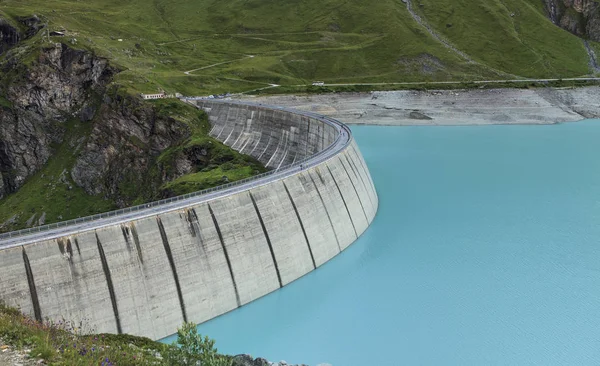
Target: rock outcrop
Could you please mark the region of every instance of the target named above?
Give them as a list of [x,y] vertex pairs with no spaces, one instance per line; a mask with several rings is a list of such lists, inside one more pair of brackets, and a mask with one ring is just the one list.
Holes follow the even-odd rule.
[[191,172],[195,167],[187,162],[187,156],[183,156],[182,162],[175,162],[176,173],[166,175],[159,171],[149,172],[162,151],[182,143],[191,133],[189,126],[171,117],[159,114],[155,107],[119,90],[116,86],[109,86],[118,70],[109,65],[108,61],[87,51],[75,50],[64,44],[57,44],[53,47],[43,49],[30,66],[8,56],[1,70],[5,73],[4,90],[0,89],[0,93],[12,106],[0,108],[0,198],[18,190],[29,176],[37,172],[48,160],[54,151],[53,146],[63,142],[66,122],[75,118],[78,128],[91,130],[73,148],[79,152],[70,174],[74,182],[88,193],[94,195],[101,194],[116,201],[119,206],[131,204],[141,188],[153,184],[154,192],[165,181]]
[[295,365],[289,364],[285,361],[275,362],[270,362],[265,359],[261,358],[256,358],[255,360],[252,356],[243,354],[241,355],[234,356],[232,362],[232,366],[308,366],[303,364],[301,365]]
[[21,36],[16,28],[11,25],[10,23],[5,20],[0,18],[0,55],[20,42]]
[[18,22],[26,29],[22,34],[17,27],[12,24],[7,20],[0,17],[0,56],[9,49],[19,44],[22,40],[30,38],[38,33],[41,29],[45,27],[40,18],[35,15],[28,17],[19,18]]
[[578,36],[600,42],[600,6],[597,0],[543,0],[545,4],[547,13],[552,22],[566,30]]
[[[71,190],[73,184],[82,188],[88,195],[98,195],[120,207],[174,195],[219,184],[215,181],[190,184],[183,188],[164,188],[163,185],[185,175],[218,168],[226,170],[232,166],[254,166],[256,173],[263,169],[255,159],[249,160],[207,135],[210,125],[201,111],[177,101],[146,102],[124,90],[114,79],[120,70],[112,66],[109,61],[87,50],[78,50],[60,42],[49,46],[37,33],[43,26],[39,18],[33,17],[19,19],[21,32],[7,21],[0,19],[0,151],[0,199],[19,190],[29,178],[46,166],[60,150],[68,162],[60,166],[60,171],[47,173],[57,177]],[[25,212],[21,212],[18,222],[25,224]],[[54,182],[44,185],[51,188]]]
[[[191,133],[187,125],[172,118],[160,116],[152,106],[130,97],[117,94],[113,96],[108,93],[99,107],[92,130],[72,170],[71,176],[74,182],[90,194],[103,194],[116,200],[119,206],[130,204],[141,188],[154,184],[151,190],[155,190],[166,180],[158,170],[151,178],[149,173],[157,158],[164,150],[182,143]],[[190,165],[181,170],[180,175],[189,173],[194,168]]]
[[0,90],[0,95],[10,103],[10,107],[0,107],[0,176],[2,183],[0,187],[0,198],[19,189],[27,178],[36,172],[47,162],[53,151],[52,145],[62,142],[65,121],[73,117],[73,113],[86,106],[95,94],[103,92],[116,70],[109,66],[108,61],[97,57],[88,52],[75,50],[59,43],[55,47],[43,49],[30,66],[9,55],[0,68],[3,78],[3,86]]

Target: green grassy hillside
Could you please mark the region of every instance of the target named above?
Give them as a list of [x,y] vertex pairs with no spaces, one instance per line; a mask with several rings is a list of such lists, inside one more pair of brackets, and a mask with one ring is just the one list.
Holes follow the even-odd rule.
[[[20,310],[6,306],[0,302],[0,352],[4,357],[0,357],[1,365],[31,365],[80,366],[96,365],[109,366],[123,365],[134,366],[140,365],[173,366],[202,364],[204,366],[230,366],[240,363],[235,362],[236,357],[220,354],[214,346],[214,341],[197,333],[196,323],[184,323],[177,331],[177,342],[169,345],[141,337],[124,334],[98,334],[84,322],[77,323],[68,320],[54,321],[49,320],[39,321],[22,314]],[[15,360],[9,361],[16,353],[25,356],[24,363],[19,363]]]
[[[541,0],[413,0],[412,16],[403,0],[383,0],[368,2],[360,0],[87,0],[5,0],[0,3],[0,12],[9,16],[38,15],[46,19],[51,30],[67,30],[67,38],[50,37],[52,42],[76,40],[75,47],[91,48],[127,69],[117,79],[133,91],[153,92],[159,88],[189,94],[208,94],[251,90],[277,84],[286,86],[309,83],[315,80],[340,83],[493,79],[514,77],[574,77],[589,74],[587,53],[580,39],[555,26],[546,18]],[[440,41],[440,37],[459,51],[455,52]]]

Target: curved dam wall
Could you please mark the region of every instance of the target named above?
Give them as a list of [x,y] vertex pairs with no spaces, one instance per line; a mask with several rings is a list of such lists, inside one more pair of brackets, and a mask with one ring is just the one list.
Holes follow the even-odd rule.
[[199,100],[187,100],[207,111],[212,127],[211,135],[240,151],[253,156],[277,172],[235,187],[136,212],[4,240],[0,244],[0,300],[38,319],[66,319],[84,322],[98,332],[135,334],[157,339],[170,335],[185,321],[200,323],[232,310],[280,288],[322,265],[350,245],[366,230],[377,213],[378,198],[367,167],[348,129],[341,124],[320,116],[274,108],[230,102]]
[[308,115],[292,113],[284,109],[274,109],[263,107],[259,105],[247,105],[243,107],[239,105],[218,103],[205,100],[190,101],[208,113],[212,128],[209,134],[242,153],[253,156],[267,167],[275,169],[295,163],[323,151],[335,141],[339,133],[335,125],[330,125]]

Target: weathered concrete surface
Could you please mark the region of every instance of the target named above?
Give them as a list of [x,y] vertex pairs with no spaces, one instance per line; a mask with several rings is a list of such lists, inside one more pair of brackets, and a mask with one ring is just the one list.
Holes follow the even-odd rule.
[[[0,299],[38,318],[65,319],[83,322],[99,332],[126,333],[146,336],[156,339],[172,334],[183,321],[203,322],[250,302],[291,282],[322,265],[357,239],[367,228],[377,212],[378,198],[368,170],[352,137],[344,134],[348,141],[334,154],[273,181],[182,208],[143,216],[113,225],[101,225],[73,232],[66,236],[0,248]],[[272,169],[300,163],[303,159],[321,154],[345,132],[319,118],[256,106],[198,100],[198,105],[208,111],[213,128],[211,134],[238,150],[256,157]]]
[[407,91],[388,91],[364,93],[343,93],[315,95],[289,95],[258,97],[244,97],[248,100],[299,109],[324,114],[343,121],[348,124],[395,125],[478,125],[501,124],[550,124],[576,121],[593,118],[600,118],[600,86],[576,88],[498,89]]

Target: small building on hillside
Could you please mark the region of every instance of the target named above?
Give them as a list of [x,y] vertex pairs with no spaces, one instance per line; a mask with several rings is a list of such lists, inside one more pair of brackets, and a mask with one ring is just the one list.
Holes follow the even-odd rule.
[[163,91],[162,93],[152,94],[141,94],[141,97],[145,100],[158,99],[162,99],[166,98],[166,95]]

